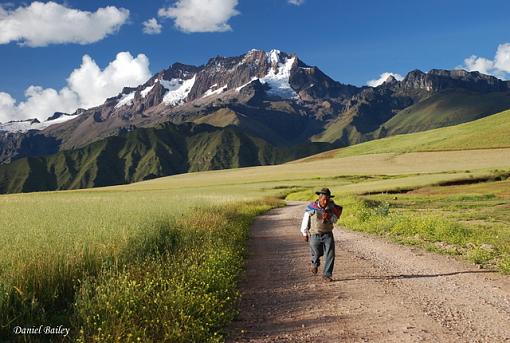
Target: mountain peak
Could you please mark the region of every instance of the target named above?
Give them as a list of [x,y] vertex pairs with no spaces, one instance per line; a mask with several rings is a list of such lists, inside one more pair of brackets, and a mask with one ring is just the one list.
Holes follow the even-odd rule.
[[383,83],[384,84],[393,84],[399,81],[392,75],[389,75]]
[[188,79],[193,77],[193,75],[197,73],[201,68],[193,65],[184,64],[179,62],[175,62],[167,69],[162,71],[158,77],[166,80],[177,79]]
[[424,72],[418,69],[414,69],[407,74],[405,78],[420,77],[424,76],[422,75],[427,75]]
[[281,51],[277,49],[273,49],[268,53],[266,53],[266,55],[272,63],[277,63],[280,59],[280,57]]
[[49,121],[57,119],[63,116],[69,116],[71,115],[66,113],[60,112],[54,112],[54,114],[46,119],[46,121]]
[[270,64],[281,62],[284,59],[295,57],[297,57],[295,54],[282,51],[278,49],[272,49],[267,51],[260,49],[252,49],[243,55],[243,60],[248,60],[254,57],[259,58],[264,56]]

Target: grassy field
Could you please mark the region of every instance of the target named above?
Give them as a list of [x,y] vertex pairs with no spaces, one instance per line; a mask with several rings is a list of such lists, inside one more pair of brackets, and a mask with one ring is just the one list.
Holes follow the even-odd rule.
[[105,189],[91,191],[70,191],[12,195],[0,197],[0,225],[2,232],[0,239],[0,336],[8,337],[14,326],[37,326],[41,323],[61,324],[72,328],[73,337],[79,341],[88,342],[151,340],[155,341],[166,340],[179,342],[200,341],[221,341],[223,326],[230,321],[235,312],[232,306],[237,296],[236,281],[242,266],[246,233],[252,219],[258,214],[278,204],[268,200],[253,201],[254,196],[229,195],[212,198],[184,192],[141,191],[133,192]]
[[[279,204],[275,198],[310,199],[315,189],[325,186],[330,187],[346,210],[342,223],[350,228],[389,236],[403,243],[420,245],[433,250],[465,256],[473,261],[509,272],[509,225],[510,182],[497,180],[506,178],[510,169],[510,149],[500,149],[398,153],[394,151],[378,154],[328,158],[323,155],[299,162],[280,165],[183,174],[128,185],[71,191],[0,195],[0,336],[7,337],[15,325],[27,326],[48,323],[70,327],[73,340],[88,342],[138,341],[209,342],[223,341],[224,327],[234,317],[238,278],[243,268],[244,248],[248,227],[255,216]],[[490,180],[479,184],[452,186],[444,185],[476,181]],[[386,192],[406,192],[401,194],[390,194]]]

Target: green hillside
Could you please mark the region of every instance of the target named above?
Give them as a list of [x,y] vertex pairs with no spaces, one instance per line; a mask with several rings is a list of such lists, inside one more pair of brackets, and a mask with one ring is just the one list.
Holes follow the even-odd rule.
[[372,139],[371,137],[367,137],[360,132],[352,123],[352,117],[354,114],[350,112],[346,112],[345,114],[327,124],[322,132],[311,137],[311,140],[315,142],[326,142],[335,143],[344,146],[355,144]]
[[342,146],[347,146],[375,139],[401,134],[423,131],[442,127],[455,125],[479,119],[510,108],[510,93],[506,92],[480,93],[464,90],[456,90],[452,89],[437,93],[397,113],[388,120],[381,122],[376,130],[368,131],[361,124],[370,119],[377,121],[376,116],[385,109],[376,109],[370,116],[365,115],[362,120],[353,110],[344,113],[337,119],[327,124],[322,132],[313,136],[312,141],[335,143]]
[[345,148],[337,149],[306,158],[305,160],[323,159],[333,157],[342,157],[366,154],[391,153],[398,153],[428,151],[457,150],[501,148],[510,147],[510,109],[503,112],[470,122],[453,126],[440,128],[427,131],[409,134],[399,135],[363,143]]
[[175,125],[168,123],[155,128],[142,128],[117,136],[113,136],[78,149],[61,151],[50,156],[22,158],[11,163],[0,166],[0,193],[8,193],[86,188],[130,183],[165,176],[194,171],[213,170],[282,163],[330,149],[331,145],[324,143],[314,143],[292,146],[275,146],[262,139],[243,132],[240,128],[230,126],[219,128],[204,124],[200,125],[189,124]]
[[398,134],[415,132],[428,130],[441,127],[450,126],[475,120],[510,108],[510,94],[497,92],[485,94],[472,92],[464,90],[453,90],[439,93],[401,111],[385,123],[377,133],[387,136]]

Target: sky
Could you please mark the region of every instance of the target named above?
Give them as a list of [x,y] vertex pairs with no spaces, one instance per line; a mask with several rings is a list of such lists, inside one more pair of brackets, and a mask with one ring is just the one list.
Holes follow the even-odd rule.
[[476,70],[505,79],[510,79],[510,1],[434,0],[425,1],[389,0],[160,0],[142,1],[57,0],[53,1],[0,1],[0,122],[37,117],[42,120],[56,111],[72,112],[79,107],[86,108],[101,104],[106,98],[118,94],[124,86],[138,86],[153,74],[175,62],[198,65],[215,56],[238,56],[253,48],[267,50],[276,49],[295,54],[305,63],[317,66],[330,77],[343,83],[376,86],[391,74],[399,79],[415,68],[425,71],[435,68]]

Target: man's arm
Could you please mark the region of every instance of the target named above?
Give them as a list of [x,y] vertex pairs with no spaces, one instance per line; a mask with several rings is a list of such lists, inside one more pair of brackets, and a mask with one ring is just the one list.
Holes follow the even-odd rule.
[[306,241],[308,237],[308,235],[310,216],[309,212],[305,211],[302,222],[300,231],[305,239]]
[[330,220],[332,223],[336,223],[337,221],[340,217],[342,213],[343,207],[335,204],[333,208],[332,213]]

